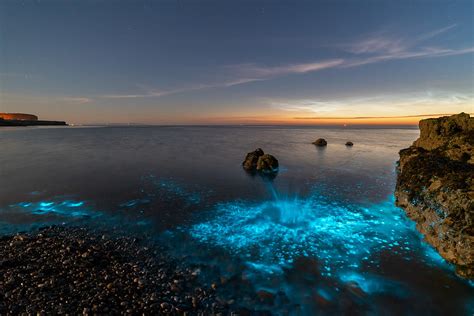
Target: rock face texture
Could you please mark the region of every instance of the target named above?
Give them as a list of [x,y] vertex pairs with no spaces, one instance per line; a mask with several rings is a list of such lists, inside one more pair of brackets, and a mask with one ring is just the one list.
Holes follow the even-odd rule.
[[458,275],[468,278],[474,278],[474,119],[467,114],[462,113],[457,115],[435,119],[428,119],[420,121],[420,136],[411,147],[400,151],[400,156],[396,189],[396,204],[404,209],[409,217],[417,223],[417,228],[425,237],[426,241],[432,245],[446,260],[456,265],[456,271]]
[[269,154],[265,154],[261,148],[259,148],[254,151],[247,154],[242,164],[243,168],[248,171],[254,172],[257,171],[265,173],[277,173],[279,164],[277,159],[273,156]]
[[259,148],[255,150],[255,151],[247,153],[247,154],[242,164],[243,168],[248,171],[256,170],[259,157],[264,155],[263,149]]
[[279,164],[277,159],[273,156],[269,154],[265,154],[261,156],[260,156],[257,162],[257,166],[256,169],[263,172],[268,173],[273,173],[278,171]]

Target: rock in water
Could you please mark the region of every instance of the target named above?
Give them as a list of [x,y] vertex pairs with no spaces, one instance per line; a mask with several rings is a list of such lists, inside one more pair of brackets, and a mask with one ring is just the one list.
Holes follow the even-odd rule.
[[243,168],[248,171],[256,170],[258,161],[260,156],[263,156],[264,154],[263,150],[260,148],[259,148],[255,150],[255,151],[247,153],[247,154],[242,164]]
[[269,154],[264,154],[258,158],[257,167],[255,168],[259,171],[266,173],[273,173],[278,171],[278,168],[279,164],[277,159],[273,156]]
[[351,146],[355,145],[352,143],[354,142],[348,141],[348,143],[347,141],[345,145],[350,147]]
[[404,209],[409,217],[417,223],[417,228],[425,237],[426,241],[432,245],[446,260],[456,265],[456,271],[458,275],[468,278],[474,278],[474,119],[467,114],[463,113],[456,115],[434,119],[428,119],[420,121],[420,136],[411,147],[400,151],[400,159],[398,165],[398,176],[395,194],[396,198],[396,204]]
[[325,139],[321,138],[320,138],[313,142],[314,145],[322,147],[325,146],[327,146],[327,141]]

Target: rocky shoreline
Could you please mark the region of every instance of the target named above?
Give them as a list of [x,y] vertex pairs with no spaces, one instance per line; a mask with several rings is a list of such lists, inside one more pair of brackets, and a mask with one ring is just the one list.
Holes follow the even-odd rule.
[[232,306],[233,302],[228,302],[219,297],[219,287],[215,284],[203,285],[199,278],[199,267],[183,267],[167,255],[165,249],[160,246],[148,246],[134,237],[116,237],[108,234],[96,233],[84,228],[60,226],[52,226],[30,233],[24,233],[0,238],[0,314],[82,314],[152,314],[191,315],[228,314],[231,310],[237,315],[246,315],[245,310]]
[[430,244],[449,262],[455,264],[457,275],[468,278],[474,278],[474,119],[467,114],[463,113],[456,115],[434,119],[420,120],[420,136],[411,147],[400,151],[397,182],[395,194],[396,198],[396,204],[404,209],[409,217],[417,223],[417,228],[425,237],[426,241]]

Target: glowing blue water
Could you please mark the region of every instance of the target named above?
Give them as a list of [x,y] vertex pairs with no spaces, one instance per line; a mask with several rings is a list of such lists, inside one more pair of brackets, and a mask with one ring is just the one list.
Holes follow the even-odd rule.
[[85,201],[63,200],[48,200],[44,201],[26,202],[21,202],[16,204],[12,204],[6,209],[1,211],[6,212],[11,212],[31,214],[38,215],[53,215],[62,217],[66,218],[75,217],[97,217],[99,214],[91,209],[91,207],[85,205]]
[[[224,248],[237,255],[247,257],[255,263],[268,265],[275,264],[282,266],[292,263],[294,259],[301,256],[318,258],[322,265],[323,275],[330,276],[341,270],[357,270],[362,266],[379,266],[377,261],[371,254],[386,250],[410,260],[410,252],[421,247],[420,236],[414,231],[414,224],[405,217],[402,211],[394,206],[393,197],[381,203],[372,205],[343,204],[329,199],[317,191],[306,198],[299,198],[268,201],[261,203],[251,203],[242,201],[219,204],[214,211],[215,216],[212,220],[194,225],[189,232],[197,240]],[[441,257],[427,247],[423,247],[426,261],[438,264],[442,261]]]

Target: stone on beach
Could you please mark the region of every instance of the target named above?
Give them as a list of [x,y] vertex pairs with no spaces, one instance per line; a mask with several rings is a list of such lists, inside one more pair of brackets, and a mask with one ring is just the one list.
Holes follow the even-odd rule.
[[167,255],[164,248],[159,245],[144,245],[135,237],[111,237],[101,234],[96,234],[84,228],[52,226],[29,234],[0,237],[0,315],[37,314],[53,315],[60,314],[163,314],[229,314],[229,307],[219,301],[216,296],[218,290],[202,284],[193,273],[194,269],[182,266]]

